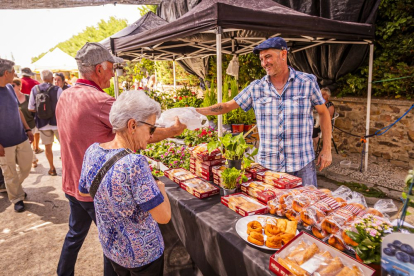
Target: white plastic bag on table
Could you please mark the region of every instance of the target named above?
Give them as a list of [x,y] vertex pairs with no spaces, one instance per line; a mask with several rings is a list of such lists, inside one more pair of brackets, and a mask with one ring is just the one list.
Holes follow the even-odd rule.
[[186,107],[182,108],[176,108],[170,109],[162,113],[160,117],[157,121],[157,124],[166,127],[172,127],[175,123],[175,117],[178,117],[181,123],[186,125],[189,130],[193,130],[204,127],[208,127],[209,125],[207,117],[199,113],[192,107]]

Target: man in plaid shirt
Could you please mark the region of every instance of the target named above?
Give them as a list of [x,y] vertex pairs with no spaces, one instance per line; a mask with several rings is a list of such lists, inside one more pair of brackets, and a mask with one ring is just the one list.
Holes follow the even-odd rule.
[[286,172],[302,178],[303,185],[317,185],[315,164],[313,161],[315,157],[312,140],[313,122],[313,106],[320,115],[320,123],[323,136],[323,148],[318,158],[317,163],[321,171],[332,163],[331,146],[331,122],[329,112],[324,103],[325,103],[314,75],[296,71],[287,65],[287,56],[288,48],[284,38],[276,37],[267,40],[254,48],[253,53],[259,54],[262,66],[268,74],[260,80],[255,80],[232,100],[225,103],[221,103],[208,107],[195,109],[203,115],[220,115],[240,107],[245,111],[253,108],[255,112],[260,139],[260,144],[258,158],[260,164],[269,169],[280,172]]

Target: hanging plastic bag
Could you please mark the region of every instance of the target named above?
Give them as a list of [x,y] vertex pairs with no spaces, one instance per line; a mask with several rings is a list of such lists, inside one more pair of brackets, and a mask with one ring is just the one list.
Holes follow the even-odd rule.
[[239,71],[239,65],[238,56],[236,55],[234,55],[232,59],[229,63],[228,67],[225,74],[233,76],[237,79],[238,79]]
[[166,127],[172,127],[175,123],[175,117],[178,117],[181,123],[186,125],[189,130],[193,130],[204,127],[208,127],[209,125],[207,117],[199,113],[192,107],[186,107],[182,108],[176,108],[170,109],[162,113],[160,117],[157,121],[157,124]]

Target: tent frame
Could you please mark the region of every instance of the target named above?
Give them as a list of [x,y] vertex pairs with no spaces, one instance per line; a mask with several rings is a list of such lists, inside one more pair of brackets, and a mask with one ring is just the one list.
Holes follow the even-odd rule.
[[[132,61],[137,61],[143,58],[160,61],[173,61],[174,73],[174,90],[176,86],[175,79],[175,61],[191,58],[204,58],[215,55],[217,56],[217,102],[222,103],[222,54],[241,55],[251,53],[253,48],[257,45],[269,38],[279,36],[280,32],[268,37],[239,37],[233,36],[229,38],[222,38],[223,33],[242,31],[242,29],[222,29],[220,25],[215,28],[201,33],[216,33],[215,40],[211,40],[200,42],[191,41],[187,38],[182,38],[178,39],[183,44],[163,45],[165,42],[149,47],[141,47],[141,53],[130,51],[120,52],[117,54],[121,55],[133,57]],[[294,41],[312,43],[291,51],[293,53],[314,47],[326,44],[356,44],[369,45],[369,70],[368,81],[367,102],[366,135],[369,135],[371,101],[372,83],[373,57],[374,48],[373,41],[365,39],[352,41],[338,40],[334,38],[326,39],[322,37],[301,36],[299,37],[283,37],[286,42]],[[189,46],[199,49],[189,54],[184,54],[180,55],[176,52],[169,50],[173,48]],[[365,145],[365,172],[368,168],[369,137]],[[218,135],[222,138],[222,115],[218,115]],[[238,44],[239,49],[235,50],[235,43],[239,40],[245,43]],[[231,41],[231,45],[224,46],[221,44]],[[151,51],[150,55],[143,51]]]

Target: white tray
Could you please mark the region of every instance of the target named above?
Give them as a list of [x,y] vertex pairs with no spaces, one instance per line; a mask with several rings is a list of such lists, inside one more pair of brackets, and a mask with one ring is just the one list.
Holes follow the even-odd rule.
[[[235,227],[236,231],[240,237],[248,243],[256,247],[263,249],[275,251],[280,250],[275,248],[270,248],[265,245],[261,246],[252,243],[247,240],[248,236],[247,231],[247,224],[252,221],[257,220],[261,217],[262,218],[268,218],[277,219],[276,217],[267,215],[253,215],[249,216],[243,217],[237,221]],[[268,239],[267,238],[263,231],[264,240]],[[296,235],[300,234],[297,230]]]

